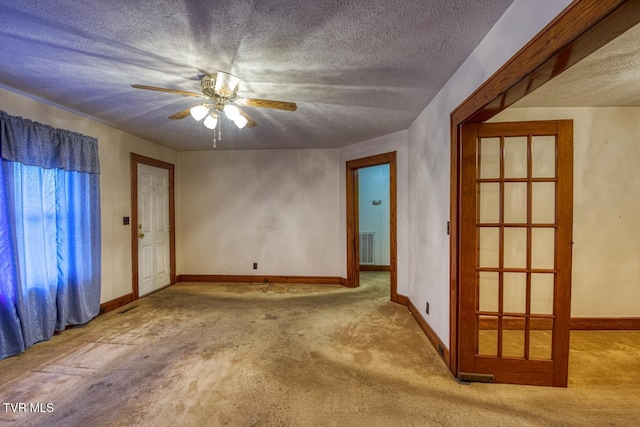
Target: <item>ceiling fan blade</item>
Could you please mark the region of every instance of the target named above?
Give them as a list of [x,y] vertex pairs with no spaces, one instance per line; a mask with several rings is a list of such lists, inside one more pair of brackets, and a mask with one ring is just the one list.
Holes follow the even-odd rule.
[[198,97],[202,97],[202,94],[191,92],[184,91],[165,88],[133,84],[135,85],[131,85],[132,88],[149,90],[156,91],[172,93],[188,96]]
[[277,101],[261,99],[249,98],[237,98],[234,102],[239,105],[251,107],[255,107],[276,109],[290,111],[296,111],[297,106],[294,102]]
[[187,117],[189,114],[190,116],[190,111],[192,107],[190,107],[186,109],[172,115],[167,118],[172,119],[181,119]]
[[250,127],[249,128],[257,126],[257,123],[250,118],[245,112],[240,109],[238,109],[240,115],[244,117],[247,121],[246,127]]

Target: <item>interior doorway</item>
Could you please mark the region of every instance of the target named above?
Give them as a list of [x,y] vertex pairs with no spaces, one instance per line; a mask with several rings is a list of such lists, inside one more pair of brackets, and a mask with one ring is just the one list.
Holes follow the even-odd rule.
[[396,152],[378,155],[354,160],[346,162],[346,210],[347,252],[347,287],[358,287],[360,279],[360,248],[359,185],[358,173],[360,169],[382,165],[389,165],[389,265],[390,287],[390,300],[398,303],[397,282],[397,216],[396,212],[397,198],[397,182]]
[[174,165],[154,159],[131,153],[131,233],[132,255],[132,292],[135,299],[170,285],[176,283],[175,262],[175,205],[174,182]]
[[389,164],[385,164],[358,169],[358,193],[359,257],[360,271],[390,271],[390,184],[389,173],[390,169]]
[[462,265],[460,261],[462,248],[461,219],[464,214],[461,208],[462,165],[463,125],[467,123],[482,123],[522,98],[640,22],[640,9],[631,1],[575,1],[477,90],[451,114],[451,265],[450,274],[451,282],[450,331],[450,368],[455,377],[459,374],[461,367],[461,317],[460,305],[463,297],[461,293]]

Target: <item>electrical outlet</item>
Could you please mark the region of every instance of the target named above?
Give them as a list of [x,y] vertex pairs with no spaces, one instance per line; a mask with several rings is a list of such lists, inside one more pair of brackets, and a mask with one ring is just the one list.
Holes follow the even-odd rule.
[[429,305],[429,302],[426,302],[426,313],[428,316],[430,307]]
[[258,264],[259,263],[255,262],[253,264],[253,269],[256,270],[258,269]]

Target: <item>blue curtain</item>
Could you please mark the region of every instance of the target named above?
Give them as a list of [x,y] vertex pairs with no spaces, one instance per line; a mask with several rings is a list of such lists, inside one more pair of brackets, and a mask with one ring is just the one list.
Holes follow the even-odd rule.
[[56,330],[63,330],[66,326],[85,323],[98,314],[100,293],[100,232],[99,165],[97,153],[97,140],[71,132],[54,128],[0,112],[0,252],[0,359],[21,352],[35,343],[50,338]]

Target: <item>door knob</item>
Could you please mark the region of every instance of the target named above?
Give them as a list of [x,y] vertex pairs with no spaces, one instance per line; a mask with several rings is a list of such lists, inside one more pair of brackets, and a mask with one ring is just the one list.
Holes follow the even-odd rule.
[[138,238],[143,238],[145,234],[141,232],[138,233]]

